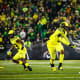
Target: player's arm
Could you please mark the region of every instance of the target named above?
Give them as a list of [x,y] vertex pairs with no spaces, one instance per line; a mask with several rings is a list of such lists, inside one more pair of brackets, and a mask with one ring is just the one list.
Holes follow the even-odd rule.
[[15,48],[14,45],[11,45],[10,51],[6,54],[9,54],[7,55],[11,57],[13,49]]
[[61,29],[57,29],[54,33],[53,35],[55,36],[53,37],[57,36],[59,42],[61,42],[65,44],[67,44],[68,43],[69,44],[68,38],[67,40],[66,36],[65,38],[61,31]]
[[62,35],[59,39],[63,44],[68,45],[70,44],[70,42],[68,38],[66,37],[68,36],[64,36]]
[[71,47],[72,48],[76,48],[76,45],[71,44],[67,36],[62,36],[59,38],[62,43]]
[[76,45],[72,44],[70,44],[68,45],[72,48],[76,48]]
[[22,40],[18,39],[17,41],[16,39],[16,42],[21,44],[22,46],[22,50],[24,48],[24,44]]

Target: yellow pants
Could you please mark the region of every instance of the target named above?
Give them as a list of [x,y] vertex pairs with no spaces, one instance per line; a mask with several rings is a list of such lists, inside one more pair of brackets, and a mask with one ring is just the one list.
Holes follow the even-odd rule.
[[55,44],[57,45],[51,45],[51,46],[47,44],[47,47],[51,57],[51,59],[55,59],[56,55],[56,51],[60,52],[62,49],[64,51],[63,45],[60,43]]
[[27,51],[25,47],[24,48],[22,51],[20,48],[14,57],[13,55],[13,59],[16,60],[21,59],[21,58],[25,59],[25,58]]

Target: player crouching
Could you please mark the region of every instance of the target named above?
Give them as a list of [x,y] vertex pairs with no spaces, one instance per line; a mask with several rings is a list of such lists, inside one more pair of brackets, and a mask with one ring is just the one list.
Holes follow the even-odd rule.
[[14,31],[12,30],[10,30],[8,34],[9,34],[11,44],[11,48],[9,52],[8,53],[9,56],[12,56],[13,49],[15,48],[19,51],[12,57],[12,61],[16,63],[20,64],[24,66],[24,70],[27,70],[32,71],[32,69],[26,61],[25,59],[27,51],[25,47],[24,48],[24,44],[23,41],[19,39],[19,37],[14,36]]

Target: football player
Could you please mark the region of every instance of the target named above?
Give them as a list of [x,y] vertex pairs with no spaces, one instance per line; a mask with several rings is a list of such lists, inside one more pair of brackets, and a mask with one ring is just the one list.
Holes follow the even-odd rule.
[[24,44],[23,41],[19,39],[19,37],[14,36],[14,31],[12,30],[10,30],[8,34],[9,34],[10,37],[10,41],[12,45],[11,44],[11,48],[9,52],[8,53],[9,56],[11,56],[14,49],[15,48],[19,51],[12,57],[12,61],[16,63],[20,64],[24,66],[24,70],[27,70],[32,71],[32,69],[26,61],[25,59],[27,51],[25,47],[24,48]]
[[54,61],[56,57],[56,50],[59,54],[59,64],[58,68],[59,70],[63,70],[62,64],[64,59],[64,48],[62,44],[60,43],[62,43],[69,46],[73,48],[75,48],[75,45],[70,44],[70,42],[67,37],[67,34],[66,27],[68,27],[68,24],[66,22],[62,22],[60,25],[60,27],[56,29],[56,31],[50,36],[48,41],[47,42],[47,47],[51,57],[50,60],[51,67],[53,71],[56,71],[56,67],[54,65]]

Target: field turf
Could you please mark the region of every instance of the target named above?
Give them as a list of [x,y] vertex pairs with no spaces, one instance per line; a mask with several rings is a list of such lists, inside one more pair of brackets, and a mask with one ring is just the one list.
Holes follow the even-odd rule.
[[[18,64],[13,63],[10,59],[9,61],[7,60],[3,60],[5,61],[0,60],[0,67],[2,67],[1,66],[5,68],[1,68],[0,69],[0,80],[80,80],[80,60],[64,60],[64,61],[63,65],[64,69],[63,71],[59,71],[58,68],[56,72],[54,72],[52,71],[49,63],[49,60],[28,60],[28,61],[31,66],[33,70],[34,71],[29,72],[31,71],[24,71],[23,66]],[[55,63],[56,69],[58,66],[58,60],[56,60]]]

